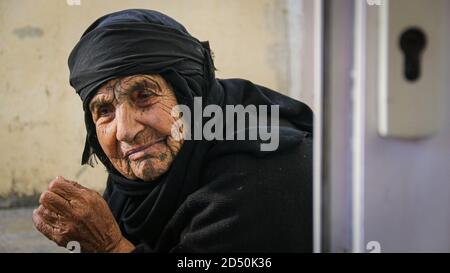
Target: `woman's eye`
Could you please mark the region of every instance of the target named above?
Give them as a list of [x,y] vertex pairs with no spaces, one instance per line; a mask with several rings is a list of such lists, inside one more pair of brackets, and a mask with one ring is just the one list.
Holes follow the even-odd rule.
[[146,91],[137,91],[135,95],[135,102],[137,102],[139,104],[143,104],[147,103],[150,98],[153,97],[154,94],[150,92]]
[[145,92],[141,91],[143,92],[139,92],[138,97],[138,99],[147,99],[151,97],[151,94],[149,92]]
[[113,111],[112,106],[106,105],[104,106],[100,106],[98,110],[98,115],[101,117],[107,116],[111,114]]

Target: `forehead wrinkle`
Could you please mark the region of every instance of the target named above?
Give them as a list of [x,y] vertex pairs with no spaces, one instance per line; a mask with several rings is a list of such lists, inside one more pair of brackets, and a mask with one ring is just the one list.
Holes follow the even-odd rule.
[[140,78],[133,81],[134,78],[130,78],[122,80],[117,81],[114,87],[114,94],[117,99],[121,97],[126,96],[135,91],[144,90],[149,90],[153,92],[154,92],[158,89],[158,85],[157,84],[153,79],[145,77],[141,78]]

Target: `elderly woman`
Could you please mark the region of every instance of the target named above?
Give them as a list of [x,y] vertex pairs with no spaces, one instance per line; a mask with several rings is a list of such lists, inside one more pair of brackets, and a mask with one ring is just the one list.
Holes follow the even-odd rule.
[[[48,190],[41,195],[40,206],[33,212],[33,220],[37,229],[59,245],[64,246],[70,241],[79,241],[82,251],[92,252],[312,252],[312,112],[306,105],[266,88],[241,79],[221,80],[215,78],[214,67],[208,43],[199,41],[190,35],[183,26],[171,18],[155,11],[134,9],[108,14],[95,21],[85,32],[69,56],[70,82],[80,96],[83,103],[87,135],[82,164],[90,163],[94,155],[106,166],[108,177],[103,196],[74,182],[59,176],[50,183]],[[200,128],[212,119],[211,115],[173,111],[180,104],[195,112],[212,106],[223,113],[221,122],[215,124],[215,131],[228,132],[226,137],[209,138]],[[244,113],[246,125],[231,129],[231,136],[242,136],[230,139],[230,124],[234,124],[236,116],[228,116],[229,106],[261,106],[258,112],[248,111]],[[253,131],[260,132],[264,129],[277,133],[276,149],[261,149],[267,139],[249,137]],[[265,121],[262,109],[274,109],[268,115],[271,121],[269,125],[263,122],[251,125],[251,115]],[[186,133],[197,134],[199,125],[202,135],[188,138]]]

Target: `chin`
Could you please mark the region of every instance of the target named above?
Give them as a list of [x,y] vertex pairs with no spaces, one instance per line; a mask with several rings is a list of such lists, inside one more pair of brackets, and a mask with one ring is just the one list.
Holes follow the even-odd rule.
[[137,177],[142,180],[146,182],[154,181],[155,180],[165,173],[166,173],[169,168],[169,166],[165,163],[167,162],[161,162],[157,159],[156,158],[152,158],[144,161],[139,164],[138,169],[134,172]]

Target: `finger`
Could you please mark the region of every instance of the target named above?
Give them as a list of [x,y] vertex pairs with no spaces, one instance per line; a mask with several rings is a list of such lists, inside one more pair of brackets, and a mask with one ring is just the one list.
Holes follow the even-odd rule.
[[80,189],[87,189],[87,188],[76,182],[71,180],[66,179],[62,176],[58,176],[54,179],[59,181],[61,182],[69,184],[74,187]]
[[70,180],[63,178],[65,177],[59,176],[62,177],[64,182],[71,184],[72,186],[77,188],[81,190],[84,190],[89,189],[85,187],[75,181]]
[[54,241],[56,243],[61,246],[65,246],[65,241],[61,235],[60,236],[59,231],[58,229],[53,227],[44,221],[38,213],[34,212],[33,213],[32,217],[35,228],[50,240]]
[[69,202],[68,201],[57,194],[53,192],[49,191],[45,191],[45,192],[41,194],[39,201],[40,204],[42,205],[46,208],[54,212],[65,215],[66,214],[72,210],[72,208]]
[[63,198],[69,201],[72,199],[82,195],[82,191],[83,187],[77,183],[72,181],[66,180],[63,177],[59,176],[53,180],[49,185],[49,191],[51,191],[59,195]]
[[58,214],[48,209],[41,205],[35,211],[44,221],[54,227],[58,227],[60,224],[61,216]]

